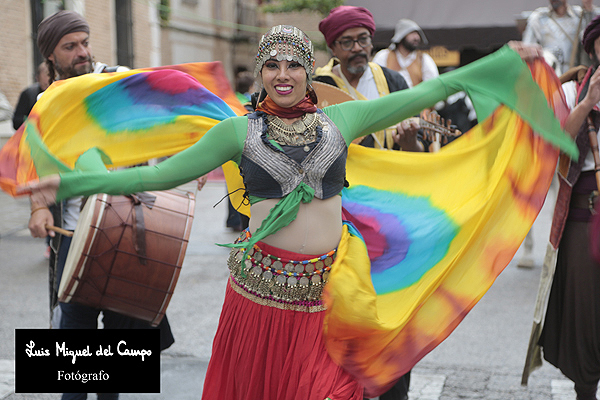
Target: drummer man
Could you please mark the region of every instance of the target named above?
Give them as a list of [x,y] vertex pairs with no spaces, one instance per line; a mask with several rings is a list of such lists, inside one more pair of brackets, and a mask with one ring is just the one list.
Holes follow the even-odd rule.
[[[408,88],[406,81],[399,73],[369,61],[373,50],[372,37],[375,31],[375,23],[371,12],[364,7],[346,6],[340,6],[331,10],[330,14],[319,23],[319,29],[324,36],[333,56],[325,66],[317,68],[313,80],[338,87],[355,99],[374,99],[390,93]],[[428,145],[416,134],[419,128],[418,124],[410,120],[406,120],[396,126],[396,131],[390,129],[374,133],[364,137],[360,144],[369,147],[392,149],[401,149],[405,151],[423,151]]]
[[[80,212],[82,198],[72,198],[55,205],[52,210],[42,205],[31,202],[31,213],[29,228],[32,236],[44,238],[50,235],[52,252],[50,259],[50,288],[51,324],[52,328],[69,329],[79,328],[88,329],[97,329],[100,310],[78,304],[58,303],[57,292],[67,256],[71,239],[46,228],[55,225],[74,232]],[[108,68],[106,64],[93,62],[90,40],[90,30],[87,21],[74,11],[60,11],[42,20],[38,28],[37,45],[47,64],[51,84],[55,79],[62,80],[90,73],[113,72],[128,69],[123,67]],[[134,319],[109,311],[103,311],[103,326],[108,329],[117,329],[150,328],[149,324],[143,321]],[[166,315],[158,327],[161,331],[161,350],[168,348],[174,341]],[[87,399],[87,394],[66,394],[62,396],[62,400]],[[118,399],[119,393],[98,394],[99,400]]]

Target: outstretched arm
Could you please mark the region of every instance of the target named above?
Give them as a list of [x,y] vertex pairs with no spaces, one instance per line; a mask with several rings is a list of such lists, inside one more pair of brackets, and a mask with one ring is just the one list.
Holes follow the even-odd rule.
[[423,82],[411,89],[392,93],[379,99],[347,102],[324,108],[324,112],[337,124],[348,144],[356,138],[388,127],[416,114],[455,93],[464,90],[472,99],[478,114],[478,118],[482,120],[491,114],[501,103],[518,111],[537,131],[555,130],[556,124],[547,121],[553,117],[542,92],[531,77],[531,73],[522,59],[533,59],[541,54],[539,47],[533,47],[514,42],[492,54],[468,65],[441,75],[437,78]]
[[36,204],[48,205],[65,198],[90,195],[95,193],[124,194],[150,190],[166,190],[200,177],[230,160],[239,161],[246,132],[247,120],[244,116],[225,120],[208,131],[196,144],[185,150],[154,166],[137,167],[115,171],[91,172],[81,172],[77,171],[43,178],[39,182],[20,188],[20,193],[31,191],[31,198]]

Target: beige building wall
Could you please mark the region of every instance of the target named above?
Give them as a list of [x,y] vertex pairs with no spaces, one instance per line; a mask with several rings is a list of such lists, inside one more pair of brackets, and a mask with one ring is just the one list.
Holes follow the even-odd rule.
[[[95,60],[111,65],[117,65],[117,50],[116,21],[114,0],[108,0],[94,1],[86,0],[84,16],[90,25],[92,47]],[[132,0],[133,44],[134,60],[133,65],[126,66],[132,68],[140,68],[153,66],[150,59],[156,45],[153,41],[154,38],[152,34],[153,25],[158,23],[156,18],[151,18],[151,14],[157,12],[152,2],[143,2]]]
[[153,24],[157,24],[157,19],[152,19],[151,14],[156,14],[156,8],[149,6],[146,2],[132,1],[133,27],[133,37],[134,63],[133,68],[138,68],[154,66],[150,59],[155,46],[154,39],[152,34]]
[[116,44],[114,8],[114,2],[110,0],[102,0],[100,1],[85,1],[83,15],[90,26],[90,42],[95,61],[102,62],[111,65],[116,64]]
[[[0,0],[0,24],[3,33],[2,48],[0,55],[0,88],[14,108],[23,89],[34,82],[35,65],[33,59],[33,47],[35,40],[32,34],[30,2],[23,0]],[[90,40],[95,60],[111,65],[117,65],[117,40],[116,33],[115,0],[72,0],[65,2],[67,7],[83,14],[90,26]],[[161,45],[160,28],[157,16],[156,0],[140,1],[132,0],[133,40],[134,63],[131,67],[135,68],[161,65]],[[12,123],[2,123],[0,127],[0,135],[12,134]]]
[[[239,34],[236,24],[238,20],[238,5],[242,3],[246,9],[254,9],[256,1],[222,0],[172,0],[170,20],[162,25],[161,56],[164,65],[185,63],[218,61],[222,62],[229,80],[233,80],[234,70],[240,59],[246,59],[251,56],[255,49],[249,53],[248,46],[245,42],[236,40]],[[256,32],[251,35],[256,36]]]
[[266,14],[264,18],[267,25],[269,27],[282,24],[294,25],[304,31],[312,41],[315,48],[315,59],[316,67],[320,67],[326,64],[329,60],[331,56],[326,47],[325,40],[318,28],[319,23],[323,17],[317,12],[307,12],[285,13]]
[[213,13],[213,0],[198,0],[194,1],[184,0],[172,0],[169,19],[162,27],[164,39],[162,42],[165,50],[162,54],[163,64],[168,65],[194,62],[211,61],[213,54],[213,39],[216,33],[214,25],[210,23]]
[[[158,0],[138,1],[132,0],[134,63],[128,67],[136,68],[194,62],[221,61],[229,79],[233,81],[235,68],[243,67],[253,72],[257,44],[263,33],[271,26],[278,24],[293,24],[304,30],[311,38],[315,44],[324,43],[322,36],[318,30],[319,14],[310,12],[273,14],[262,15],[259,11],[257,0],[172,0],[170,18],[167,24],[161,22],[158,17]],[[21,91],[33,81],[34,70],[32,50],[31,19],[28,1],[0,0],[0,23],[4,32],[3,50],[0,56],[0,87],[14,107]],[[67,2],[67,6],[73,8],[82,13],[90,25],[92,50],[96,60],[111,65],[117,64],[117,44],[114,0],[78,0]],[[324,65],[329,58],[327,51],[316,51],[316,66]],[[238,26],[240,15],[245,26]]]
[[0,0],[0,24],[3,36],[0,55],[0,90],[5,94],[12,106],[16,104],[20,92],[27,86],[33,82],[34,68],[32,60],[32,44],[33,40],[31,36],[28,32],[31,32],[31,21],[28,1]]

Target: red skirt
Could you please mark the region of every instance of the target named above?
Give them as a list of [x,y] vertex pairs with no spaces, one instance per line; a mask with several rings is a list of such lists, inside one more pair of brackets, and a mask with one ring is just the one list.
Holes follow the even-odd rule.
[[[229,281],[217,331],[213,343],[212,353],[205,380],[202,399],[237,400],[323,400],[327,398],[334,400],[363,400],[363,388],[346,372],[331,360],[324,345],[322,330],[324,311],[308,312],[287,310],[275,306],[255,294],[247,293],[232,277]],[[271,254],[276,253],[279,257],[298,260],[313,257],[289,252],[260,243],[260,247]]]

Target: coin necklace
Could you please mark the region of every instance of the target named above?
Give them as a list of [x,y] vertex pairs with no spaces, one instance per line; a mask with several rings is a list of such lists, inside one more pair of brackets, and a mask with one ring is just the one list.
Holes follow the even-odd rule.
[[308,144],[315,141],[317,134],[317,128],[320,124],[320,120],[315,113],[306,113],[301,119],[296,121],[289,125],[284,122],[277,116],[271,115],[267,115],[268,129],[269,136],[278,143],[282,145],[297,146],[304,146],[304,151],[306,152],[310,151]]

